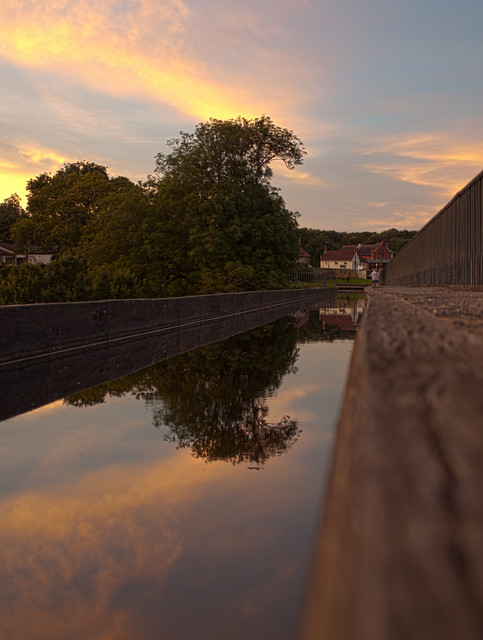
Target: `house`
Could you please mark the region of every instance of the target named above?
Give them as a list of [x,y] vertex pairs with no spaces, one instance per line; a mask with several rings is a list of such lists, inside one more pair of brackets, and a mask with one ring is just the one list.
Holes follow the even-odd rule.
[[366,272],[382,268],[394,258],[394,252],[388,247],[387,243],[380,242],[373,244],[343,245],[342,249],[331,251],[325,251],[321,257],[321,268],[352,270],[357,272],[363,277],[365,277]]
[[49,264],[52,258],[52,254],[42,250],[38,247],[32,245],[28,246],[28,251],[24,254],[17,254],[14,250],[14,245],[7,243],[0,243],[0,264],[14,265],[18,265],[24,262],[27,262],[31,264]]
[[301,246],[299,246],[299,256],[297,261],[299,265],[303,265],[310,266],[310,254]]
[[15,258],[15,253],[12,245],[8,243],[0,243],[0,264],[12,265],[16,265]]
[[385,242],[380,242],[375,244],[359,245],[356,246],[357,252],[364,267],[367,271],[371,271],[374,269],[380,269],[390,262],[394,257],[394,253]]
[[337,250],[324,251],[323,255],[321,256],[320,267],[324,269],[347,270],[361,271],[365,269],[365,267],[361,267],[361,260],[359,255],[357,252],[357,246],[348,245],[344,245],[341,249]]

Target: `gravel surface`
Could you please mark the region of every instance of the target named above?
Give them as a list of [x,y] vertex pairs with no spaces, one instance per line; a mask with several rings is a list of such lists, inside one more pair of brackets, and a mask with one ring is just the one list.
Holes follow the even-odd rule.
[[467,288],[445,287],[387,287],[379,287],[375,293],[400,297],[408,302],[424,309],[435,316],[451,322],[457,327],[483,334],[483,289],[476,290]]

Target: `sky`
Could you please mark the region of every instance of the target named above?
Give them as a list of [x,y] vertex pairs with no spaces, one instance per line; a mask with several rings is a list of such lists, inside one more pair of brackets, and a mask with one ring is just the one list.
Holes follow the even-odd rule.
[[25,200],[26,181],[42,173],[54,173],[66,162],[84,160],[106,165],[111,176],[124,175],[137,182],[154,171],[155,154],[169,150],[165,143],[212,117],[222,119],[270,115],[275,124],[294,131],[308,150],[302,166],[290,171],[276,164],[272,183],[279,188],[289,209],[300,212],[300,226],[341,231],[419,229],[483,168],[483,2],[475,0],[237,0],[2,0],[0,7],[0,201],[16,192]]

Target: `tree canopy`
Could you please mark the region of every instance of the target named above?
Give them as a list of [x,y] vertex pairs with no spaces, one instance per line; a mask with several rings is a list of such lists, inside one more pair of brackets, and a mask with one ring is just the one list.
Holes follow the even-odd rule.
[[89,224],[98,214],[102,198],[108,194],[111,184],[106,168],[90,162],[67,163],[67,164],[53,175],[44,173],[27,182],[28,195],[27,218],[15,226],[13,233],[15,244],[20,247],[30,244],[38,245],[44,250],[61,253],[74,248],[80,243]]
[[279,159],[290,169],[301,163],[305,152],[302,143],[291,131],[277,127],[267,116],[252,120],[241,118],[225,121],[212,119],[197,126],[193,134],[180,132],[181,137],[170,141],[171,154],[157,154],[155,175],[152,180],[156,190],[156,209],[162,226],[166,231],[166,252],[170,257],[170,277],[166,287],[174,293],[181,291],[209,293],[219,291],[282,286],[297,256],[296,215],[288,210],[280,194],[270,183],[272,161]]
[[274,160],[279,159],[290,169],[302,164],[305,151],[303,144],[293,132],[275,125],[267,115],[251,120],[240,117],[230,120],[211,119],[207,122],[198,124],[193,134],[180,132],[180,138],[169,140],[168,145],[173,151],[168,154],[159,153],[156,157],[156,174],[163,176],[182,177],[186,184],[209,187],[216,185],[230,186],[243,189],[250,185],[263,183],[268,184],[273,172],[270,166]]

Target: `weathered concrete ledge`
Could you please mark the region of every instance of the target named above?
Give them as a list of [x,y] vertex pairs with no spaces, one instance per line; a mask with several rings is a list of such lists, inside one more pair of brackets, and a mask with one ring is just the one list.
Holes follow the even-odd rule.
[[339,425],[332,472],[301,637],[305,640],[470,640],[483,638],[483,293],[435,288],[383,288],[367,291],[368,304],[356,342]]
[[132,337],[146,332],[163,330],[230,316],[275,307],[282,307],[293,302],[318,300],[334,295],[333,290],[321,289],[289,289],[285,290],[264,291],[157,299],[139,299],[5,306],[0,306],[0,362],[50,353],[85,344],[95,344],[126,336]]

